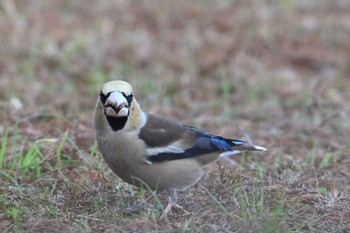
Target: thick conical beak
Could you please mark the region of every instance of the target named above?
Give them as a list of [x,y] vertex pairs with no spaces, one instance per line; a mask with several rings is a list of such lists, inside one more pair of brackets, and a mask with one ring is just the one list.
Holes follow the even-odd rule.
[[106,115],[113,117],[123,117],[128,116],[129,112],[129,108],[128,103],[124,96],[119,92],[116,91],[116,92],[111,93],[109,97],[107,99],[105,105],[105,111]]

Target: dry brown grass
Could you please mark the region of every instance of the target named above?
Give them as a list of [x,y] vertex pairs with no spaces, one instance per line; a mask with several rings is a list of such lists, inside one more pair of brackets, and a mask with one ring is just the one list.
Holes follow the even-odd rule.
[[[347,0],[331,1],[322,0],[316,1],[181,1],[48,1],[2,0],[0,7],[0,131],[2,136],[0,154],[0,232],[272,232],[350,232],[350,161],[349,80],[350,62],[350,4]],[[269,153],[243,155],[237,159],[241,164],[231,167],[221,162],[208,167],[208,174],[194,187],[180,195],[179,202],[190,214],[177,210],[165,220],[158,220],[165,198],[162,193],[137,213],[127,213],[126,209],[135,205],[150,193],[130,187],[114,176],[107,168],[96,148],[92,126],[92,113],[99,88],[106,80],[125,79],[133,84],[136,95],[144,110],[168,117],[225,136],[244,138],[239,128],[248,132],[255,144],[267,147]]]

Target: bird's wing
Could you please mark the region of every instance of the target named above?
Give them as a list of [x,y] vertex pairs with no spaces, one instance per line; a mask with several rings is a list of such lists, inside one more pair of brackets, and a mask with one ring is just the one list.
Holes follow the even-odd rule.
[[243,149],[247,150],[244,141],[227,139],[207,133],[195,128],[187,126],[152,115],[148,113],[146,125],[140,130],[139,138],[144,141],[147,147],[146,160],[151,163],[155,162],[159,162],[189,158],[209,154],[214,152],[218,152],[218,156],[222,154],[228,155],[238,153]]

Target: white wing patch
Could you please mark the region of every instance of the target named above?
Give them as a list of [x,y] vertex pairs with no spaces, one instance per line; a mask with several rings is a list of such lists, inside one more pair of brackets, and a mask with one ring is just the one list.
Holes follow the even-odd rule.
[[226,157],[237,154],[241,153],[243,151],[237,150],[233,150],[229,151],[226,151],[221,153],[220,156],[221,157]]
[[182,142],[178,141],[167,146],[161,147],[146,148],[146,154],[149,156],[156,156],[161,153],[183,153],[184,151],[185,150],[181,147],[181,143]]

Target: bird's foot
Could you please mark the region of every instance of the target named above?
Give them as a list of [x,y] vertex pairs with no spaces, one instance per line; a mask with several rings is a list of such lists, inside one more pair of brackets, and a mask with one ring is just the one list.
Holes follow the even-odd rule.
[[177,204],[175,204],[174,207],[179,209],[183,211],[184,212],[184,216],[185,215],[191,214],[187,211],[181,206]]
[[181,210],[186,214],[183,215],[186,215],[191,214],[187,211],[181,206],[177,204],[174,204],[168,203],[165,209],[164,210],[163,214],[161,215],[160,219],[164,219],[169,213],[172,213],[172,209],[173,207],[177,208]]

